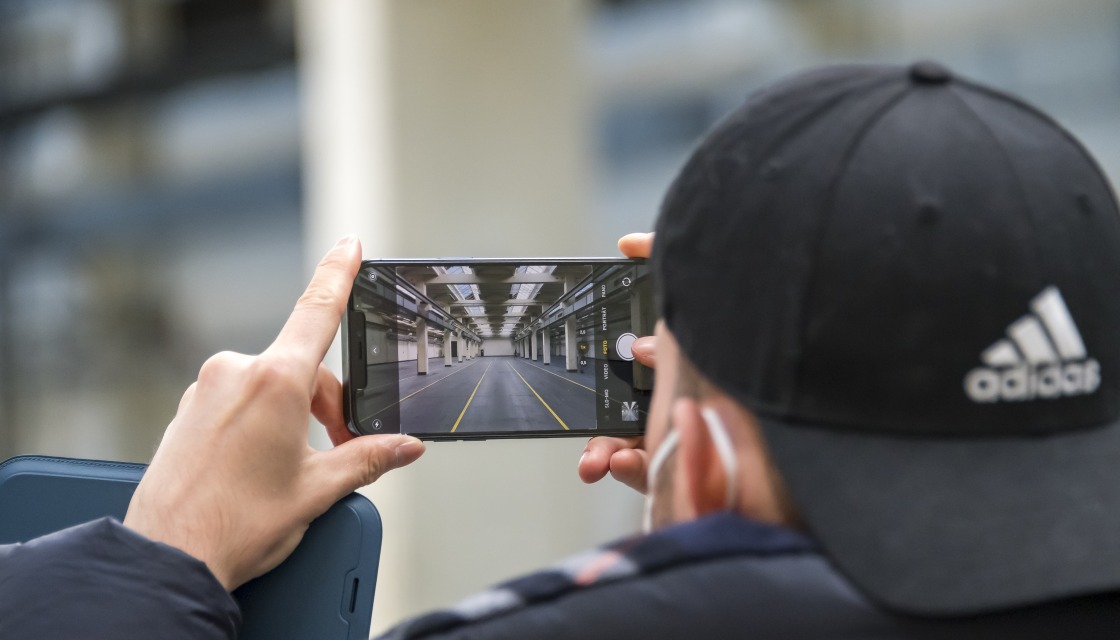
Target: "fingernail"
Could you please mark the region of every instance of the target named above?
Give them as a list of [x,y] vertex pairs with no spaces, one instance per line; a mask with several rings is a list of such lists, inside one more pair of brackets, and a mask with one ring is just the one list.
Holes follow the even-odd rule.
[[577,462],[577,466],[582,466],[583,461],[585,460],[588,455],[589,452],[585,451],[584,451],[581,456],[578,463]]
[[348,234],[338,240],[334,248],[338,248],[356,243],[358,239],[355,234]]
[[397,466],[402,466],[410,463],[417,459],[425,450],[425,445],[419,440],[414,438],[410,438],[395,448],[395,457]]

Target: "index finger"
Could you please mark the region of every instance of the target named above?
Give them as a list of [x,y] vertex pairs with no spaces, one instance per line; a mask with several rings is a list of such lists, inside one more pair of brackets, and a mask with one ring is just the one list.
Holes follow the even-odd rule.
[[341,239],[321,260],[307,288],[296,304],[292,313],[269,350],[286,354],[315,366],[322,361],[334,338],[347,302],[353,282],[360,267],[361,257],[361,246],[356,236],[351,235]]

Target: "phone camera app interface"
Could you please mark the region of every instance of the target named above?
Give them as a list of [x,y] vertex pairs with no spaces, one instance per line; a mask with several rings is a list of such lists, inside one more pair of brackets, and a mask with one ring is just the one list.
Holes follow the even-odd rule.
[[643,433],[653,384],[653,371],[636,361],[631,347],[638,336],[652,334],[652,283],[646,265],[629,263],[543,263],[474,263],[470,264],[365,264],[355,284],[351,316],[364,319],[364,330],[350,328],[350,335],[361,342],[350,351],[365,361],[364,385],[354,388],[353,416],[368,434],[386,430],[429,436],[462,437],[529,431],[557,434],[575,432]]

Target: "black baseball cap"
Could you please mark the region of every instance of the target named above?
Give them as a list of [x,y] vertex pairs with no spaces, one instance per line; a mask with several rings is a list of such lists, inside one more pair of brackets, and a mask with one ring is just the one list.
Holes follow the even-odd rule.
[[1087,151],[1059,124],[1021,99],[958,76],[933,62],[908,66],[860,65],[815,69],[755,93],[703,140],[668,191],[658,222],[653,259],[665,321],[686,355],[707,377],[757,415],[771,456],[809,530],[838,568],[873,599],[897,611],[933,615],[977,613],[1120,588],[1120,215],[1108,182]]

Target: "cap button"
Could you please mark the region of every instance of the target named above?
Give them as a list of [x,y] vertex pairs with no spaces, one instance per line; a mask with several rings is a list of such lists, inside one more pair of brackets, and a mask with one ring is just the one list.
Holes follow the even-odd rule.
[[940,64],[930,61],[920,61],[912,65],[910,69],[910,77],[914,81],[921,84],[943,84],[948,82],[952,77],[950,71]]

